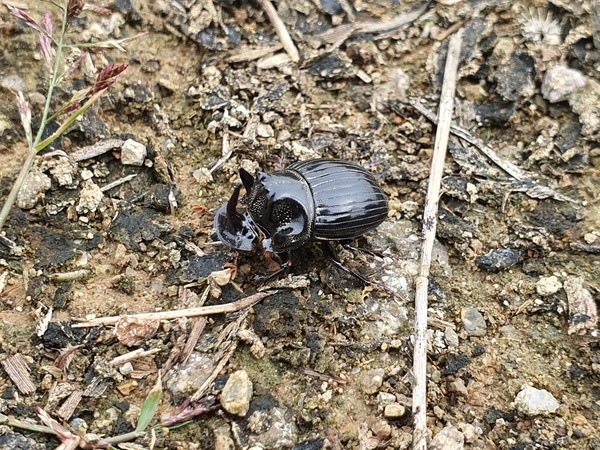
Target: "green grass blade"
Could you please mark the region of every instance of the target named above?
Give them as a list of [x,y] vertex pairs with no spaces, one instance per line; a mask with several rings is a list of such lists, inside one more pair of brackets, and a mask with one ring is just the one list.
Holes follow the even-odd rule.
[[140,413],[135,431],[139,432],[145,430],[148,426],[157,412],[162,396],[162,381],[160,376],[159,376],[155,385],[149,393],[143,403]]

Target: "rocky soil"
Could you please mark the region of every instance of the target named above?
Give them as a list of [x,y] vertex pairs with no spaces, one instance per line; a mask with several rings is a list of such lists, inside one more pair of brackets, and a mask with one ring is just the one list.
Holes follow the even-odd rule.
[[[436,128],[434,124],[449,36],[460,29],[464,32],[452,137],[445,167],[433,266],[429,282],[428,419],[431,449],[600,449],[600,338],[596,315],[600,286],[600,5],[597,0],[400,2],[389,0],[278,0],[274,5],[300,56],[287,51],[260,2],[225,0],[117,0],[98,3],[113,11],[110,16],[84,11],[71,22],[67,43],[111,42],[88,59],[98,71],[112,63],[129,65],[105,97],[39,157],[2,233],[0,288],[0,448],[47,449],[61,444],[57,436],[24,429],[20,421],[39,423],[38,406],[83,441],[115,438],[134,431],[151,391],[163,393],[151,425],[118,448],[197,449],[405,449],[412,443],[413,280],[418,268],[422,213]],[[337,248],[343,264],[374,282],[368,286],[329,263],[318,245],[308,245],[293,253],[292,269],[272,279],[257,280],[270,269],[260,254],[236,253],[216,240],[212,213],[228,199],[238,179],[237,168],[272,171],[286,164],[317,157],[341,158],[367,167],[389,195],[390,218],[357,245],[380,252],[379,257]],[[0,67],[0,198],[5,199],[23,162],[27,146],[13,90],[20,89],[31,105],[34,125],[41,119],[48,72],[40,58],[38,34],[4,9],[0,19],[3,49]],[[95,322],[98,318],[201,307],[224,307],[219,314],[170,318],[126,318]],[[54,99],[56,106],[94,79],[82,68],[66,78]],[[46,2],[9,1],[38,20],[49,10],[58,28],[58,9]],[[249,307],[242,302],[258,292],[267,292]],[[67,65],[81,54],[67,49]]]

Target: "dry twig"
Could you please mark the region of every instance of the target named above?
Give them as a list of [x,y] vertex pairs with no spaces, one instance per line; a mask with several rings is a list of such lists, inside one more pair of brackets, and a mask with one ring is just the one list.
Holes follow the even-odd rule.
[[285,25],[279,16],[275,8],[269,0],[258,0],[258,2],[267,15],[280,39],[283,46],[292,61],[296,62],[300,60],[299,53]]
[[462,38],[462,30],[451,37],[449,44],[439,109],[439,119],[435,142],[423,219],[423,239],[419,272],[416,278],[415,299],[415,311],[414,352],[413,372],[415,379],[415,383],[413,387],[413,403],[412,407],[414,424],[413,435],[413,450],[423,450],[427,448],[427,406],[426,389],[427,379],[426,375],[427,347],[427,307],[428,279],[431,262],[431,258],[435,237],[438,202],[452,115],[457,74]]
[[109,365],[114,366],[119,366],[128,362],[144,357],[153,355],[160,352],[160,349],[154,348],[149,350],[145,350],[142,348],[140,348],[127,353],[114,358],[109,362]]

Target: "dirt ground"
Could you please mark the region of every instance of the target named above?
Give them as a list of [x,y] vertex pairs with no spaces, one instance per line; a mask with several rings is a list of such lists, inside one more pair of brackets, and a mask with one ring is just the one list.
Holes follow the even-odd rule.
[[[432,449],[600,449],[600,341],[596,313],[600,287],[600,4],[594,0],[451,1],[402,3],[391,0],[281,0],[273,2],[299,52],[298,62],[290,58],[260,2],[204,0],[159,1],[117,0],[98,3],[114,12],[108,17],[85,11],[73,21],[66,42],[73,44],[132,38],[91,54],[98,71],[112,63],[129,65],[101,101],[36,160],[33,171],[50,182],[15,206],[1,233],[18,247],[0,243],[2,298],[0,305],[0,448],[56,448],[58,437],[8,425],[6,418],[39,423],[36,406],[87,440],[120,436],[135,429],[143,403],[158,380],[163,395],[151,428],[118,448],[210,449],[247,448],[342,449],[411,448],[413,282],[419,259],[421,221],[436,128],[419,105],[436,114],[450,34],[464,30],[454,123],[498,157],[494,162],[463,135],[453,135],[446,160],[433,265],[429,283],[428,422]],[[240,253],[237,274],[228,269],[236,254],[216,240],[212,213],[231,196],[239,166],[253,172],[318,157],[341,158],[368,168],[389,196],[390,218],[358,244],[384,253],[380,257],[338,249],[343,264],[373,280],[369,287],[330,264],[316,244],[294,251],[291,271],[270,280],[255,279],[268,270],[260,254]],[[27,148],[13,92],[7,86],[20,86],[39,125],[48,75],[39,55],[37,34],[3,9],[1,17],[0,198],[7,198]],[[77,323],[103,317],[220,305],[244,299],[269,287],[277,289],[249,309],[207,316],[123,322],[74,328]],[[56,106],[94,79],[79,69],[56,90]],[[58,9],[46,2],[10,1],[38,20],[49,10],[58,28]],[[147,149],[138,166],[126,161],[126,146]],[[198,408],[188,421],[180,416],[189,399]],[[10,373],[14,365],[22,367],[20,382]],[[66,49],[69,65],[80,54]],[[532,391],[541,397],[523,400]]]

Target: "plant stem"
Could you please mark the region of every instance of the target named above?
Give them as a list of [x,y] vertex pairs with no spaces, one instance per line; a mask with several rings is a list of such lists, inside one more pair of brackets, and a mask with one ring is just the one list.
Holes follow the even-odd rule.
[[30,431],[37,432],[52,434],[55,434],[53,430],[46,426],[24,421],[19,420],[5,415],[0,413],[0,424],[9,426],[10,427],[22,429]]
[[57,82],[62,55],[63,43],[67,25],[67,1],[61,10],[63,11],[60,35],[56,53],[54,68],[52,73],[42,117],[37,134],[29,150],[20,172],[0,212],[0,230],[2,229],[14,204],[27,176],[29,173],[37,153],[36,147],[41,140],[46,126],[46,120],[49,114],[53,92]]
[[67,21],[67,10],[68,0],[62,8],[63,12],[61,26],[61,30],[57,47],[54,69],[53,69],[45,104],[42,118],[39,129],[32,148],[35,148],[42,138],[43,133],[46,125],[46,121],[50,110],[53,91],[57,83],[62,56],[64,37],[66,33]]

